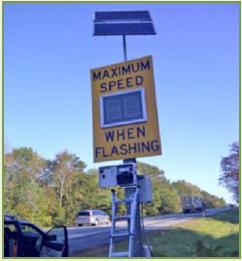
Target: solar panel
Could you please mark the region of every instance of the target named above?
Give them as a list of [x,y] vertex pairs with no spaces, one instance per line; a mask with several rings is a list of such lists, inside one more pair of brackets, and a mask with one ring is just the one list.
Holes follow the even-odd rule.
[[94,22],[98,22],[115,21],[120,21],[124,20],[129,21],[127,20],[138,21],[151,21],[150,15],[148,11],[114,11],[109,12],[95,12],[94,17]]
[[152,23],[119,23],[121,24],[115,23],[110,23],[106,24],[94,24],[94,35],[143,35],[148,34],[153,35],[151,34],[156,34]]

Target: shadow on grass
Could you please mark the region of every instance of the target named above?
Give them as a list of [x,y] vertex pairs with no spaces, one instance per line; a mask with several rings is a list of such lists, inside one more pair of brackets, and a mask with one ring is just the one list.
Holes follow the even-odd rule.
[[156,257],[239,257],[239,233],[237,232],[228,236],[220,238],[214,238],[206,234],[200,233],[185,229],[181,228],[175,228],[177,229],[172,229],[165,232],[160,232],[160,235],[156,234],[151,237],[151,233],[149,233],[150,243],[152,245],[155,258]]
[[[195,232],[187,229],[179,228],[170,228],[172,229],[167,229],[151,231],[147,233],[149,240],[153,250],[154,257],[239,257],[239,233],[237,232],[228,236],[217,239],[210,236],[206,234],[200,233]],[[75,257],[108,257],[109,245],[108,244],[77,253],[76,253],[71,256]],[[115,246],[115,251],[118,252],[128,251],[128,240],[118,242]],[[144,240],[144,246],[146,243]]]
[[239,208],[235,208],[230,210],[229,210],[225,212],[223,212],[218,215],[211,216],[208,218],[210,218],[221,221],[228,222],[234,224],[239,224]]

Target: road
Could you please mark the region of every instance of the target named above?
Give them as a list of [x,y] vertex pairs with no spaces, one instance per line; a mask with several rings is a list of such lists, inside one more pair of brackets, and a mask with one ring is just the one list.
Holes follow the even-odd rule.
[[[91,226],[77,227],[69,227],[68,232],[69,246],[70,254],[83,251],[91,248],[103,245],[109,244],[109,239],[111,224],[107,225],[100,225],[96,227]],[[170,227],[182,223],[195,219],[203,217],[203,213],[186,214],[180,213],[173,214],[151,217],[144,217],[145,230],[148,231],[160,229]],[[208,209],[205,214],[206,217],[213,215],[220,212],[228,210],[224,208],[220,208],[216,209]],[[116,223],[117,225],[117,231],[124,232],[127,225],[124,220]]]

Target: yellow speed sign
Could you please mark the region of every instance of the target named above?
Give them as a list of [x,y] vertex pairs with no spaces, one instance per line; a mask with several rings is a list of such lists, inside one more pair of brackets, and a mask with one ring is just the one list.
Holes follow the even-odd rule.
[[152,56],[142,58],[91,70],[92,91],[93,117],[94,162],[106,161],[159,155],[161,154],[161,147],[158,122],[153,72]]

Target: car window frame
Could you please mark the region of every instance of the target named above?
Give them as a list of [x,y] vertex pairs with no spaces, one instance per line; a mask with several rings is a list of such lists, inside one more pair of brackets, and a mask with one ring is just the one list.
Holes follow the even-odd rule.
[[43,241],[42,247],[44,247],[44,246],[48,248],[48,239],[47,239],[49,234],[52,231],[57,228],[63,228],[64,230],[64,235],[65,239],[64,246],[65,248],[63,252],[62,253],[62,257],[69,257],[69,242],[67,228],[66,226],[55,226],[53,227],[45,233],[45,235]]
[[31,223],[19,223],[19,224],[21,231],[23,234],[25,236],[21,226],[24,225],[28,226],[36,230],[40,235],[44,236],[45,234],[45,232],[43,231],[35,225]]
[[[17,232],[17,252],[15,256],[15,257],[19,257],[21,255],[22,251],[23,243],[20,227],[18,226],[18,222],[15,221],[17,220],[4,220],[4,228],[5,226],[8,227],[10,229],[11,233],[16,232]],[[15,226],[16,230],[17,231],[11,231],[11,229],[7,226],[11,226],[11,225]],[[10,258],[12,257],[10,256],[9,256]]]
[[18,242],[17,253],[16,257],[23,257],[24,255],[24,246],[23,241],[24,237],[20,227],[19,222],[18,220],[4,220],[4,225],[14,225],[16,228],[18,232]]

